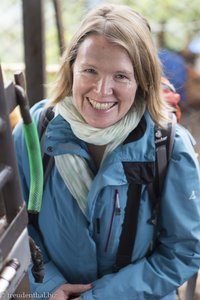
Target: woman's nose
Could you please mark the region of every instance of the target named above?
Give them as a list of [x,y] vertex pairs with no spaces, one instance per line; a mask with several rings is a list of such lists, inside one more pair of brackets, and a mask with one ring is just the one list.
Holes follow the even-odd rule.
[[112,94],[113,92],[113,82],[112,78],[106,77],[104,78],[102,78],[97,81],[95,88],[95,92],[101,95],[102,96],[108,96]]

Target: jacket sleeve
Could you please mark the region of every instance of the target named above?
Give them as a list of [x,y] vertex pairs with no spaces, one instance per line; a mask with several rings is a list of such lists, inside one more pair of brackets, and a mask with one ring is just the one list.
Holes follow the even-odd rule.
[[[32,226],[34,225],[29,225],[28,228],[29,234],[40,248],[42,252],[43,256],[44,264],[44,270],[45,274],[44,278],[43,283],[36,283],[32,275],[31,268],[32,267],[30,264],[29,271],[29,277],[31,290],[33,299],[48,299],[51,293],[55,290],[61,285],[67,281],[64,277],[59,271],[51,259],[49,259],[48,255],[44,246],[43,241],[38,231]],[[17,158],[18,168],[21,186],[24,199],[27,204],[29,194],[30,176],[28,158],[26,146],[23,134],[22,123],[18,124],[13,133],[14,142]],[[35,122],[37,123],[40,113],[41,109],[45,103],[42,102],[38,104],[32,110]]]
[[107,299],[111,300],[118,299],[124,300],[143,299],[150,299],[154,300],[159,299],[176,299],[174,294],[176,289],[198,271],[200,264],[200,176],[198,163],[193,148],[190,137],[186,130],[178,125],[173,150],[165,180],[162,196],[159,217],[158,244],[152,255],[127,266],[116,273],[106,275],[95,282],[92,290],[87,292],[82,295],[81,299],[86,300],[98,299],[99,300]]

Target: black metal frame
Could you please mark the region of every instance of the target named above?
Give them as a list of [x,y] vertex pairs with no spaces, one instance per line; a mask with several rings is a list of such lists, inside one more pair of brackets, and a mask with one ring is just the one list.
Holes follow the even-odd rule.
[[17,100],[15,90],[15,85],[11,83],[4,87],[2,72],[0,67],[0,225],[0,280],[6,280],[3,275],[5,269],[13,259],[17,261],[18,267],[15,275],[12,279],[8,280],[8,286],[3,296],[0,294],[0,299],[6,299],[6,293],[14,293],[19,287],[21,282],[26,278],[27,279],[26,273],[30,260],[30,255],[29,242],[27,228],[28,219],[24,200],[23,199],[19,179],[16,159],[9,117],[9,113],[17,106]]

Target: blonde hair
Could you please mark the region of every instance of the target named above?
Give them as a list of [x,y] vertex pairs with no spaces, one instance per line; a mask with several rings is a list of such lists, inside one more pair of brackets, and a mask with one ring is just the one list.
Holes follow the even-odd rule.
[[162,70],[161,66],[154,43],[152,39],[150,27],[146,19],[141,15],[129,7],[124,5],[103,5],[89,12],[81,22],[68,47],[63,55],[62,60],[52,92],[52,97],[49,105],[54,105],[66,97],[72,95],[73,75],[73,64],[76,59],[79,47],[85,38],[89,35],[94,34],[103,35],[111,42],[121,46],[127,51],[132,62],[136,81],[137,81],[138,85],[135,101],[145,101],[149,112],[155,122],[161,125],[163,122],[167,120],[168,110],[168,106],[161,96],[161,78]]

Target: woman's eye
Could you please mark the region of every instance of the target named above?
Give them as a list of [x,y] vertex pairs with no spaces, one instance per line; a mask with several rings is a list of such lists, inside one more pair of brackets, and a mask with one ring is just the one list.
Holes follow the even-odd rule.
[[128,77],[126,75],[122,74],[118,74],[114,77],[116,77],[116,79],[121,80],[128,80]]
[[84,72],[91,74],[96,74],[96,71],[94,69],[90,68],[91,69],[85,69]]

